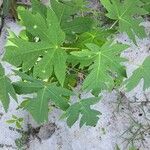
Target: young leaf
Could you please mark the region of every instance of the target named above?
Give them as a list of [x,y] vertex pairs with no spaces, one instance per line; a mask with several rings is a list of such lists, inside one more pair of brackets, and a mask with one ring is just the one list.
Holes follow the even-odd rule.
[[17,119],[18,119],[16,115],[12,115],[12,118],[16,120]]
[[139,68],[135,70],[130,78],[125,81],[125,84],[128,91],[130,91],[136,87],[142,78],[144,81],[143,89],[145,90],[149,88],[150,86],[150,56],[148,57],[147,57],[143,63]]
[[146,36],[144,28],[139,24],[143,21],[142,20],[137,18],[135,20],[135,16],[139,16],[147,14],[147,13],[148,12],[138,5],[142,2],[139,0],[124,0],[123,2],[119,0],[100,0],[103,5],[107,10],[108,12],[107,17],[108,17],[113,20],[117,20],[116,21],[115,23],[119,22],[119,31],[122,32],[126,32],[130,38],[135,44],[136,42],[135,35],[139,37],[140,38],[142,38]]
[[11,81],[5,74],[4,68],[3,68],[1,64],[0,65],[0,99],[6,112],[7,112],[9,105],[10,99],[9,95],[14,99],[17,101],[17,99],[15,91],[11,83]]
[[98,45],[90,43],[85,45],[89,48],[79,52],[72,52],[73,55],[83,58],[82,57],[89,59],[90,58],[93,63],[90,67],[89,69],[91,70],[90,74],[88,75],[84,81],[83,85],[83,89],[85,89],[89,91],[92,90],[94,94],[99,94],[99,92],[103,89],[110,89],[114,86],[114,82],[112,76],[110,75],[110,71],[116,74],[116,76],[121,77],[119,76],[126,77],[126,74],[125,69],[121,63],[126,60],[120,56],[121,52],[127,48],[129,47],[127,45],[119,44],[114,44],[110,41],[108,42],[107,42],[101,47],[98,46]]
[[[39,123],[43,123],[43,122],[48,120],[48,104],[51,99],[52,104],[53,103],[58,107],[63,110],[66,110],[69,106],[67,98],[65,97],[73,95],[71,94],[73,93],[68,90],[57,86],[56,83],[45,83],[41,81],[37,80],[26,80],[24,81],[20,81],[13,84],[13,85],[15,89],[18,94],[26,94],[37,93],[37,96],[33,98],[29,98],[29,100],[26,104],[25,106],[27,110],[31,113],[35,120]],[[22,73],[21,76],[22,78]],[[30,76],[29,78],[31,78]]]
[[53,70],[57,78],[61,85],[63,85],[65,79],[66,69],[66,63],[67,55],[65,51],[60,47],[63,42],[65,39],[65,35],[61,29],[59,23],[55,14],[52,10],[48,9],[47,10],[47,16],[46,21],[39,13],[33,14],[29,11],[25,10],[24,11],[20,11],[20,16],[22,19],[23,24],[26,26],[26,31],[36,37],[39,37],[40,40],[37,42],[29,42],[19,37],[10,38],[9,40],[11,43],[10,45],[6,46],[6,51],[5,55],[3,59],[16,66],[20,66],[22,63],[22,67],[23,71],[27,71],[28,70],[34,66],[34,68],[33,73],[35,77],[39,77],[43,79],[46,79],[52,76]]
[[88,126],[94,126],[96,125],[99,118],[99,115],[102,114],[98,111],[93,109],[91,109],[91,105],[97,104],[100,99],[100,97],[96,97],[98,98],[93,98],[83,99],[78,102],[75,103],[69,107],[63,115],[63,118],[67,118],[67,124],[69,127],[73,127],[72,126],[79,118],[79,117],[81,113],[80,126],[81,128],[84,124]]
[[15,123],[17,128],[20,129],[23,127],[21,126],[20,122],[16,121],[16,123]]
[[7,120],[6,123],[11,124],[15,123],[17,121],[12,119],[11,120]]

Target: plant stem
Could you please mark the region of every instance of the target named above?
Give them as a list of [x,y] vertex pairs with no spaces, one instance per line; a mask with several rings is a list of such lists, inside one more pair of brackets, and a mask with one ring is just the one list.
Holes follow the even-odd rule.
[[60,47],[63,49],[69,50],[67,49],[73,50],[77,50],[78,49],[79,51],[79,48],[75,48],[67,47]]
[[116,20],[109,29],[112,29],[118,22],[118,20]]

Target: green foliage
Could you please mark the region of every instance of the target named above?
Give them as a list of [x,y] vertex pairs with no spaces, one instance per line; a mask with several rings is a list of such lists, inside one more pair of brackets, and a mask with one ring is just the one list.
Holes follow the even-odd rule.
[[104,6],[107,10],[108,11],[107,16],[108,17],[113,20],[116,20],[115,24],[117,23],[119,24],[119,28],[118,26],[120,32],[126,32],[130,38],[131,39],[132,39],[135,44],[136,42],[135,35],[136,35],[140,38],[142,38],[146,36],[144,29],[140,24],[142,21],[141,19],[137,18],[135,18],[135,16],[139,16],[147,14],[147,11],[141,7],[141,1],[139,0],[125,0],[122,2],[119,0],[100,0]]
[[83,10],[84,8],[84,0],[80,0],[64,1],[58,2],[60,1],[55,0],[51,0],[50,3],[51,3],[51,7],[57,16],[58,18],[58,20],[62,29],[66,34],[68,36],[70,36],[75,33],[83,33],[90,30],[92,28],[94,21],[90,17],[86,16],[77,15],[78,12]]
[[127,45],[119,44],[115,44],[110,41],[108,41],[101,47],[98,46],[98,45],[91,43],[86,44],[86,47],[89,49],[85,49],[79,52],[72,52],[73,55],[83,58],[82,57],[89,59],[87,60],[91,62],[91,64],[92,64],[89,69],[91,70],[90,74],[88,75],[84,81],[83,85],[83,89],[88,91],[92,90],[95,94],[99,94],[101,90],[106,89],[112,89],[114,85],[114,81],[111,75],[110,76],[110,71],[112,71],[112,74],[116,74],[116,76],[121,76],[126,77],[125,68],[120,64],[126,60],[120,57],[121,52],[127,48],[129,47]]
[[[101,113],[91,108],[94,105],[99,101],[100,97],[95,97],[84,99],[80,99],[71,105],[70,98],[74,93],[72,89],[79,83],[83,85],[79,94],[85,91],[91,92],[96,96],[97,96],[104,90],[111,90],[121,85],[126,77],[126,69],[123,64],[127,60],[121,57],[121,53],[129,47],[129,46],[112,41],[116,31],[127,33],[130,39],[136,44],[136,36],[142,38],[146,36],[143,25],[141,27],[142,16],[148,15],[149,7],[149,2],[146,0],[100,0],[101,4],[106,8],[108,20],[112,25],[109,29],[106,27],[110,25],[101,26],[96,24],[93,14],[89,13],[86,2],[85,0],[63,0],[59,1],[55,0],[50,0],[51,6],[45,6],[38,0],[32,0],[32,5],[30,9],[21,7],[18,8],[19,24],[25,27],[23,29],[18,36],[13,33],[9,33],[8,41],[5,47],[6,51],[2,60],[8,62],[16,67],[15,74],[20,77],[20,81],[12,83],[6,75],[2,65],[0,65],[0,100],[1,100],[5,110],[7,111],[9,104],[10,96],[17,101],[16,94],[22,94],[26,95],[25,100],[19,105],[17,109],[24,109],[28,111],[39,124],[46,122],[48,119],[49,108],[54,107],[61,109],[64,112],[62,118],[65,118],[69,127],[73,126],[73,124],[80,118],[80,128],[84,125],[93,126],[97,124],[99,117]],[[133,74],[130,78],[125,81],[126,88],[131,91],[138,83],[142,79],[144,79],[144,90],[150,87],[149,70],[150,58],[148,57],[144,62]],[[15,121],[13,120],[8,121],[13,123]],[[110,22],[114,19],[114,23]]]
[[[22,11],[20,11],[20,16],[22,19],[23,23],[26,27],[27,32],[31,33],[34,36],[40,38],[40,42],[30,42],[25,40],[20,37],[15,37],[8,39],[13,43],[6,47],[6,53],[4,57],[4,61],[5,60],[16,66],[20,66],[22,63],[22,68],[25,72],[31,68],[35,65],[33,73],[35,77],[39,77],[43,79],[46,79],[52,76],[53,70],[61,85],[63,85],[65,79],[66,65],[67,53],[60,47],[62,43],[65,39],[65,35],[63,31],[61,29],[58,22],[57,18],[55,14],[51,9],[47,9],[47,20],[44,19],[39,13],[35,14],[33,14],[30,12],[26,10]],[[37,61],[39,57],[43,57],[38,62]]]
[[150,1],[148,0],[140,0],[144,3],[143,7],[146,11],[150,12]]
[[63,110],[66,110],[69,106],[68,101],[66,97],[72,95],[72,92],[66,89],[57,86],[56,83],[46,83],[42,81],[36,80],[31,77],[24,74],[20,72],[15,72],[24,80],[14,83],[13,85],[15,89],[18,94],[26,94],[37,93],[37,95],[35,97],[31,98],[27,98],[28,100],[25,106],[25,110],[26,109],[31,113],[35,120],[39,123],[43,123],[43,122],[48,120],[48,104],[49,100],[57,107],[58,107]]
[[12,115],[12,119],[5,121],[9,124],[15,124],[18,129],[22,128],[23,118],[18,117],[14,115]]
[[133,74],[130,78],[126,80],[126,87],[128,91],[130,91],[135,87],[136,87],[142,78],[144,81],[143,89],[145,90],[149,88],[150,86],[150,78],[149,73],[150,75],[150,68],[149,70],[150,66],[150,56],[146,58],[142,65],[139,66],[138,69],[136,69],[133,73]]
[[[102,29],[97,28],[95,29],[94,29],[88,32],[86,32],[80,35],[79,36],[76,42],[72,44],[74,45],[73,46],[77,47],[82,50],[83,49],[87,49],[86,44],[91,43],[95,44],[101,47],[107,40],[108,36],[109,36],[115,31],[111,30],[107,30],[102,28]],[[68,61],[75,66],[76,64],[77,66],[80,62],[80,64],[79,68],[83,69],[85,67],[90,65],[91,63],[90,58],[86,57],[81,57],[83,58],[74,55],[70,55],[68,58]]]
[[9,106],[10,98],[10,96],[17,101],[17,99],[15,91],[11,83],[11,81],[5,74],[4,68],[3,68],[1,64],[0,65],[0,87],[1,85],[0,92],[0,99],[4,107],[5,111],[7,111]]
[[95,97],[93,98],[94,97],[86,99],[79,100],[79,102],[77,102],[71,105],[66,111],[63,115],[63,118],[67,118],[67,125],[70,127],[79,119],[80,113],[82,116],[80,120],[80,126],[81,128],[84,124],[87,125],[92,126],[96,126],[97,122],[98,122],[99,116],[101,113],[99,111],[92,109],[91,110],[91,105],[97,104],[100,99],[99,97],[97,98]]
[[17,145],[17,150],[25,150],[28,144],[29,138],[29,134],[25,132],[24,131],[21,135],[21,137],[17,138],[15,141],[16,147]]

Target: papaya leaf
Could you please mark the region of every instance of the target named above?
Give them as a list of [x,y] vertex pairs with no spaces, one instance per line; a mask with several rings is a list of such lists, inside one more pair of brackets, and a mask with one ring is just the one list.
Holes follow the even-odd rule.
[[[82,0],[77,0],[65,1],[59,2],[56,0],[51,0],[51,6],[52,8],[55,12],[57,16],[60,23],[61,27],[66,34],[69,35],[76,33],[83,33],[91,30],[94,24],[94,22],[92,18],[84,16],[84,17],[79,15],[78,17],[77,13],[84,8],[84,1]],[[76,17],[73,17],[74,16]]]
[[64,82],[66,73],[66,64],[67,54],[64,49],[61,48],[61,45],[65,39],[65,35],[63,31],[61,29],[57,18],[53,10],[49,9],[47,9],[47,16],[46,20],[38,13],[33,13],[28,10],[23,10],[19,13],[24,25],[26,26],[26,31],[30,33],[34,36],[39,38],[39,42],[31,42],[21,38],[22,37],[17,37],[9,38],[9,43],[11,43],[10,45],[6,46],[6,52],[3,59],[12,64],[18,67],[18,66],[22,65],[22,67],[23,71],[27,71],[34,66],[33,73],[35,77],[39,77],[42,79],[47,79],[52,76],[53,71],[62,87]]
[[89,48],[78,52],[72,52],[72,54],[81,58],[83,57],[84,58],[91,59],[91,65],[89,69],[90,71],[90,73],[86,78],[83,83],[83,89],[87,90],[88,91],[92,90],[93,93],[98,94],[102,91],[100,90],[106,89],[108,90],[113,88],[114,84],[114,81],[112,76],[111,75],[110,71],[117,77],[126,77],[126,73],[125,68],[121,63],[125,61],[125,59],[121,57],[120,56],[121,52],[129,47],[126,45],[115,43],[117,44],[115,44],[110,41],[108,41],[101,47],[98,46],[98,45],[91,43],[86,44],[87,48]]
[[0,93],[0,99],[6,112],[7,112],[9,106],[10,100],[10,96],[15,100],[17,101],[17,99],[15,91],[12,85],[11,81],[5,74],[4,68],[3,68],[1,64],[0,65],[0,84],[1,88]]
[[142,78],[144,81],[143,89],[145,90],[149,88],[150,86],[150,74],[149,76],[150,72],[150,55],[149,58],[148,56],[140,67],[135,70],[130,78],[125,81],[125,86],[128,92],[129,91],[130,91],[136,87],[141,80]]
[[92,18],[86,17],[76,17],[78,18],[74,18],[72,21],[64,22],[63,22],[61,26],[63,31],[67,34],[76,33],[83,33],[91,30],[93,22],[91,19]]
[[95,126],[97,123],[99,119],[99,115],[100,115],[102,114],[98,111],[93,109],[91,109],[91,105],[93,105],[99,102],[100,98],[101,97],[91,97],[93,98],[84,99],[80,100],[80,101],[73,104],[69,107],[63,115],[64,116],[62,117],[67,119],[67,125],[70,127],[72,127],[74,123],[78,120],[80,115],[81,115],[80,123],[80,127],[82,127],[84,125],[91,126]]
[[[42,81],[36,80],[35,79],[31,80],[33,78],[22,73],[16,71],[17,74],[22,77],[23,81],[18,81],[20,82],[13,83],[14,88],[17,94],[27,94],[36,93],[36,97],[30,98],[28,98],[28,102],[26,103],[25,108],[26,109],[30,112],[33,117],[38,123],[42,123],[48,120],[48,104],[50,100],[55,106],[56,106],[63,110],[66,110],[69,106],[67,98],[68,97],[72,95],[72,92],[66,89],[57,86],[56,83],[46,83]],[[28,76],[28,80],[27,78]],[[25,79],[27,80],[24,80]]]
[[143,26],[140,25],[142,21],[142,20],[136,17],[137,15],[139,16],[147,14],[147,11],[143,8],[142,8],[140,4],[142,2],[139,0],[124,0],[123,2],[119,0],[100,0],[103,5],[107,10],[108,11],[107,16],[108,17],[113,20],[115,20],[117,21],[113,24],[119,23],[119,31],[122,32],[126,32],[131,40],[136,44],[136,36],[139,36],[137,37],[142,38],[146,36],[146,34]]
[[[86,32],[80,35],[79,36],[77,40],[74,44],[73,47],[76,47],[80,49],[84,49],[86,48],[86,44],[89,43],[93,43],[98,45],[101,46],[106,42],[108,37],[115,31],[111,30],[106,30],[101,28],[99,29],[93,29],[92,31]],[[67,61],[75,66],[79,63],[80,63],[79,69],[80,68],[84,68],[85,66],[89,66],[91,64],[91,60],[90,58],[88,59],[84,57],[78,57],[73,55],[69,55],[68,59],[67,60]]]

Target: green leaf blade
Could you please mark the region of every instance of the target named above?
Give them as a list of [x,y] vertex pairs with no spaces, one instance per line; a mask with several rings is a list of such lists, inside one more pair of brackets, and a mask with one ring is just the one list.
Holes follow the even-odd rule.
[[6,47],[6,52],[3,59],[4,60],[18,67],[22,67],[23,71],[27,71],[33,68],[33,73],[35,77],[38,77],[42,79],[49,79],[53,74],[53,72],[61,85],[63,86],[66,74],[66,66],[67,54],[64,49],[60,48],[65,39],[65,34],[62,30],[58,21],[57,17],[55,13],[52,9],[48,8],[47,9],[47,15],[45,19],[40,13],[33,13],[32,11],[26,10],[21,10],[20,12],[20,16],[22,20],[23,26],[24,24],[26,28],[26,32],[28,32],[33,36],[39,40],[37,41],[28,41],[19,36],[18,37],[16,36],[9,38],[9,43]]
[[1,64],[0,65],[0,84],[1,88],[0,93],[0,99],[3,105],[6,112],[7,112],[9,105],[10,101],[10,97],[8,96],[10,96],[15,100],[17,101],[17,99],[15,91],[11,83],[11,81],[5,74],[4,68],[3,68]]
[[131,77],[125,81],[125,86],[128,92],[129,91],[130,91],[136,87],[141,80],[142,78],[144,82],[143,87],[144,90],[148,89],[150,86],[150,78],[149,74],[150,74],[149,68],[150,68],[149,66],[150,62],[150,57],[148,56],[144,61],[142,65],[134,71]]
[[67,125],[70,127],[72,127],[74,123],[78,120],[80,115],[81,115],[80,122],[80,127],[82,127],[84,125],[91,126],[95,126],[97,124],[99,117],[100,113],[101,114],[99,111],[92,109],[91,110],[91,105],[97,104],[100,99],[100,97],[97,98],[93,98],[83,99],[78,102],[75,103],[70,106],[63,115],[64,116],[62,117],[67,119]]
[[122,64],[125,60],[124,58],[120,57],[121,52],[129,47],[126,45],[116,43],[112,43],[112,41],[107,41],[106,43],[101,46],[91,43],[86,44],[86,45],[89,50],[84,50],[77,52],[73,52],[72,54],[79,57],[84,58],[82,57],[90,59],[93,63],[89,68],[90,73],[89,74],[85,79],[83,83],[83,89],[88,91],[93,90],[91,91],[97,95],[100,92],[105,89],[109,90],[113,88],[114,84],[114,82],[113,78],[109,72],[110,72],[119,78],[122,77],[126,77],[126,73],[125,68]]
[[146,15],[148,12],[142,8],[140,4],[141,2],[140,0],[136,0],[132,1],[128,0],[120,1],[112,0],[112,4],[110,0],[100,0],[103,5],[107,10],[108,12],[107,17],[108,17],[113,20],[116,20],[115,25],[118,21],[119,25],[119,31],[123,33],[124,32],[126,32],[130,39],[136,44],[136,36],[138,36],[140,38],[144,38],[146,35],[144,28],[141,24],[142,20],[138,18],[135,19],[135,15],[137,18],[137,16]]
[[48,108],[49,102],[56,107],[60,108],[60,109],[65,111],[69,106],[68,96],[69,97],[74,94],[69,90],[56,85],[56,83],[46,83],[40,80],[35,79],[30,76],[24,75],[24,74],[19,72],[18,75],[20,74],[25,80],[14,83],[14,87],[17,93],[20,94],[29,94],[36,93],[33,98],[27,98],[27,102],[24,107],[28,110],[36,121],[41,124],[42,123],[47,121],[48,119]]

